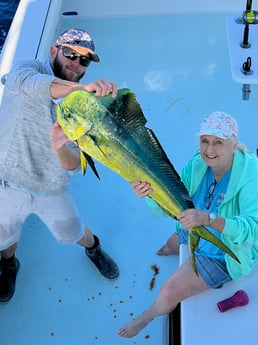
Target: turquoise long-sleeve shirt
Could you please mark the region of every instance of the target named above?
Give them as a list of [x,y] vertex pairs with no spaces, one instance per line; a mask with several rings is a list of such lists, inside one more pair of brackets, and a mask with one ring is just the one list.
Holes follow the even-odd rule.
[[[225,259],[229,273],[232,279],[235,280],[250,273],[254,267],[257,261],[258,245],[258,191],[257,187],[258,170],[257,157],[253,154],[239,149],[234,153],[234,157],[231,174],[226,194],[223,201],[220,205],[217,214],[225,219],[225,225],[221,235],[222,241],[236,254],[240,261],[240,264],[228,255],[225,255]],[[198,151],[182,170],[181,178],[192,197],[197,190],[208,168]],[[157,204],[153,203],[147,202],[149,206],[154,207],[157,211]],[[177,231],[181,230],[179,221],[177,224]],[[161,214],[165,212],[160,209]]]

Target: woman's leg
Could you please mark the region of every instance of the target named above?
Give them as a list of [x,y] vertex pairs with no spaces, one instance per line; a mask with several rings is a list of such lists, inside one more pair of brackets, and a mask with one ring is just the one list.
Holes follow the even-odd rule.
[[161,288],[159,293],[155,301],[151,307],[147,310],[143,312],[140,316],[131,322],[126,324],[118,330],[118,334],[123,337],[130,338],[134,336],[144,328],[151,321],[157,316],[169,313],[174,310],[178,303],[205,290],[209,289],[208,285],[204,282],[202,278],[198,277],[193,270],[190,258],[179,267],[177,271],[170,276]]

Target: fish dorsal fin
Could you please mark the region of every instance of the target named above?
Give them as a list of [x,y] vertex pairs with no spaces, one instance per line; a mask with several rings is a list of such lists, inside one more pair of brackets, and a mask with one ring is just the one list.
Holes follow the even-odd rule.
[[134,92],[130,89],[119,89],[116,99],[111,96],[102,97],[100,100],[103,106],[107,108],[109,112],[123,127],[133,139],[142,149],[145,156],[149,161],[150,166],[154,169],[157,168],[157,171],[162,171],[163,176],[167,179],[168,184],[172,184],[177,187],[176,189],[185,202],[186,208],[194,208],[193,203],[185,186],[182,182],[179,175],[167,156],[158,139],[152,130],[145,126],[147,121],[144,115],[140,105],[137,101]]
[[175,189],[180,195],[180,197],[184,200],[186,208],[193,208],[194,206],[191,198],[189,194],[178,173],[165,152],[160,143],[158,139],[152,130],[146,127],[140,127],[138,131],[133,134],[134,138],[139,144],[144,142],[145,146],[145,157],[149,157],[148,158],[153,169],[155,170],[155,167],[163,173],[163,176],[167,178],[168,184],[172,184],[176,187]]
[[144,127],[147,121],[138,102],[137,101],[134,92],[130,89],[124,88],[118,90],[117,97],[113,98],[111,95],[103,97],[99,99],[103,106],[105,106],[117,121],[121,123],[128,133],[134,133],[139,127]]

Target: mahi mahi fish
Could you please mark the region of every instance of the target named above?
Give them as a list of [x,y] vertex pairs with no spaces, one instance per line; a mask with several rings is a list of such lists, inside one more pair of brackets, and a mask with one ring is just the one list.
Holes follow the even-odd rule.
[[[118,95],[114,99],[111,95],[103,97],[97,97],[92,93],[85,91],[74,91],[64,98],[57,106],[57,121],[70,141],[74,142],[80,149],[82,170],[85,174],[87,161],[99,178],[94,163],[94,159],[111,169],[130,182],[139,181],[149,182],[153,191],[149,194],[167,214],[175,219],[181,211],[195,207],[185,186],[181,180],[179,175],[170,161],[153,131],[145,126],[147,121],[137,100],[134,93],[130,88],[118,89]],[[200,238],[207,240],[219,248],[239,262],[236,256],[222,241],[203,226],[196,226],[188,230],[190,251],[193,269],[198,276],[194,252],[197,251]]]

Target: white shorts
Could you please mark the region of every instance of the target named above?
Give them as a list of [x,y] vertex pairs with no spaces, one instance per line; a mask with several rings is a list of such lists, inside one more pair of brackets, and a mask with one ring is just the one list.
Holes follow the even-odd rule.
[[0,185],[0,252],[18,241],[20,237],[23,224],[26,218],[32,213],[37,215],[45,224],[56,239],[61,243],[75,243],[83,237],[85,233],[85,230],[82,224],[77,210],[69,192],[66,192],[57,196],[49,196],[33,195],[17,189]]

